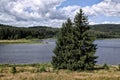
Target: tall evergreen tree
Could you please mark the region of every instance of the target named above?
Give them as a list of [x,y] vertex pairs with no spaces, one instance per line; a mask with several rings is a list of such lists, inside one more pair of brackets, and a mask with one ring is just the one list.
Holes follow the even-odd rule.
[[77,14],[74,19],[74,23],[73,24],[69,18],[65,24],[64,22],[60,32],[58,39],[56,44],[57,44],[55,49],[54,50],[55,55],[53,57],[52,63],[54,67],[55,68],[62,69],[79,70],[91,70],[93,69],[96,62],[95,59],[98,57],[94,56],[96,50],[96,46],[97,45],[93,44],[94,38],[95,40],[94,36],[90,35],[89,33],[90,27],[89,27],[87,18],[83,12],[81,8],[80,10]]
[[74,28],[75,26],[74,35],[74,43],[75,41],[74,46],[74,51],[75,49],[74,53],[75,52],[73,57],[75,57],[76,64],[74,69],[77,70],[77,69],[84,70],[89,70],[93,69],[96,62],[95,60],[97,57],[98,56],[94,56],[96,50],[96,46],[97,45],[93,44],[93,42],[95,39],[95,37],[89,33],[90,27],[88,24],[89,24],[88,20],[84,13],[83,12],[81,8],[80,10],[77,14],[74,19]]
[[69,57],[71,54],[71,50],[73,49],[74,43],[73,36],[74,38],[73,33],[73,29],[72,25],[73,25],[71,20],[69,19],[68,18],[67,22],[63,23],[61,30],[60,30],[58,38],[56,44],[57,45],[55,49],[54,48],[54,53],[55,55],[53,57],[52,63],[54,67],[54,68],[61,69],[65,69],[69,67],[68,63]]

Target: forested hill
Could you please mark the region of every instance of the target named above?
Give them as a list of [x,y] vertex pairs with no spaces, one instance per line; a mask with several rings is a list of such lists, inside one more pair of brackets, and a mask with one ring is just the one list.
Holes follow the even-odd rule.
[[25,39],[37,38],[41,39],[45,38],[49,38],[53,37],[58,33],[59,29],[57,28],[48,27],[44,26],[39,26],[24,28],[26,27],[18,27],[6,25],[0,24],[0,39],[16,39],[27,38]]
[[[55,28],[44,26],[40,26],[26,27],[28,28],[22,27],[18,27],[6,25],[0,24],[0,39],[19,39],[24,38],[28,39],[35,38],[43,39],[44,38],[48,38],[55,37],[59,30],[59,28]],[[101,24],[97,25],[91,25],[92,29],[93,30],[91,30],[93,34],[94,31],[94,35],[95,34],[97,38],[120,38],[120,24]]]
[[97,37],[98,38],[120,38],[120,24],[100,24],[96,25],[92,25],[92,29],[94,30]]
[[97,25],[94,25],[92,26],[94,30],[106,32],[119,32],[120,34],[120,24],[101,24]]

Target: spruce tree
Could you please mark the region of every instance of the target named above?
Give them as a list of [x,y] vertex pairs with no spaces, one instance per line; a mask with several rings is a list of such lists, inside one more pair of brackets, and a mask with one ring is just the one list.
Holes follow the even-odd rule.
[[96,62],[95,59],[98,57],[94,56],[96,50],[96,46],[97,45],[93,44],[93,41],[95,40],[94,36],[93,36],[89,33],[90,29],[90,25],[89,27],[87,18],[83,12],[81,8],[80,10],[77,14],[74,19],[74,20],[73,24],[69,18],[66,23],[63,23],[61,30],[59,34],[59,36],[56,43],[56,48],[54,50],[54,54],[55,54],[52,59],[52,63],[54,68],[61,69],[80,70],[91,70],[93,69]]
[[74,28],[75,26],[74,35],[74,43],[75,41],[74,46],[74,56],[72,56],[76,59],[74,60],[76,64],[74,70],[79,70],[77,69],[82,70],[91,70],[93,69],[96,62],[95,60],[97,57],[98,56],[94,56],[96,50],[96,46],[97,45],[93,44],[93,42],[95,39],[95,37],[89,33],[90,29],[89,23],[87,17],[83,12],[81,8],[80,10],[77,14],[74,19]]
[[59,35],[57,39],[56,46],[54,50],[54,54],[55,54],[52,59],[52,63],[54,68],[61,69],[67,69],[68,67],[69,56],[71,55],[71,51],[73,48],[74,44],[73,40],[74,42],[73,37],[73,29],[72,25],[73,25],[71,20],[69,19],[68,18],[67,22],[63,23],[62,27],[59,33]]

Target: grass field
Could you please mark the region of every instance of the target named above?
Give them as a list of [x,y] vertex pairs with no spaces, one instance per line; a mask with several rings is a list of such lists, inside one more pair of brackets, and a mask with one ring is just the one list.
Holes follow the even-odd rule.
[[19,43],[17,44],[22,43],[39,43],[35,41],[37,41],[37,39],[18,39],[16,40],[0,40],[0,44],[10,44]]
[[[79,71],[62,70],[55,70],[53,69],[51,64],[33,64],[31,65],[0,65],[0,80],[120,80],[120,72],[118,68],[118,66],[109,66],[109,69],[104,69],[99,66],[100,67],[96,67],[96,69],[92,71],[81,71],[77,72]],[[14,66],[15,66],[16,70],[15,73],[12,73],[11,71],[13,67]]]

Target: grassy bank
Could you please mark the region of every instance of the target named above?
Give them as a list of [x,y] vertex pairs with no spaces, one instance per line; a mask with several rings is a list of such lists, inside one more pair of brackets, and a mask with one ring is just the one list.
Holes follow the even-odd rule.
[[[48,64],[39,64],[23,65],[0,65],[0,80],[120,80],[120,76],[119,73],[120,75],[119,67],[117,66],[109,66],[109,70],[108,68],[101,68],[101,66],[96,66],[95,70],[91,71],[82,71],[76,72],[78,71],[61,70],[55,70],[53,69],[51,64],[50,63]],[[14,66],[15,68],[16,69],[14,73],[12,72]]]
[[[27,44],[32,43],[43,43],[39,41],[41,40],[39,39],[19,39],[15,40],[0,40],[0,44],[14,44],[25,43],[29,43]],[[116,39],[120,39],[120,38],[109,38],[111,39],[107,38],[98,38],[98,40],[107,40]],[[55,38],[48,38],[46,39],[40,39],[42,40],[46,40],[49,39],[47,40],[52,39],[57,39]]]
[[41,43],[36,41],[39,39],[18,39],[16,40],[0,40],[0,44],[12,44],[16,43],[14,44],[19,43],[17,44],[22,43]]

